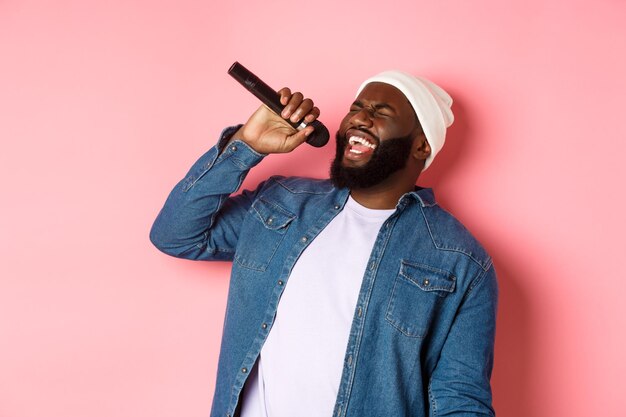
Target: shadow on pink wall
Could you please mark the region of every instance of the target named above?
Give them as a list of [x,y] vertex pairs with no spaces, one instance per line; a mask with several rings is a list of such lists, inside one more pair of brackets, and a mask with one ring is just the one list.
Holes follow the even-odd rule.
[[[523,268],[515,261],[514,257],[503,249],[492,250],[498,275],[500,294],[497,328],[495,365],[492,383],[494,394],[494,403],[497,413],[504,416],[517,417],[538,416],[537,410],[533,410],[530,391],[531,381],[530,370],[534,368],[531,364],[531,346],[534,342],[531,336],[530,304],[522,287],[524,276]],[[489,246],[493,248],[503,248],[503,242],[490,242]]]

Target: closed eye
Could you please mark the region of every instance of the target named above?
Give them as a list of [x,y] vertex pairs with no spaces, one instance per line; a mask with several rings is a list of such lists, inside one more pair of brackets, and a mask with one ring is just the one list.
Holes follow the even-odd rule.
[[360,111],[363,107],[359,102],[356,102],[352,104],[350,108],[350,112],[356,112]]
[[391,117],[395,115],[396,114],[395,109],[391,106],[387,104],[379,104],[374,106],[374,110],[379,114],[387,117]]
[[[396,113],[394,108],[390,105],[385,103],[378,103],[367,106],[371,114],[378,116],[389,117],[394,117]],[[355,101],[350,108],[350,112],[352,113],[360,111],[365,107],[360,101]]]

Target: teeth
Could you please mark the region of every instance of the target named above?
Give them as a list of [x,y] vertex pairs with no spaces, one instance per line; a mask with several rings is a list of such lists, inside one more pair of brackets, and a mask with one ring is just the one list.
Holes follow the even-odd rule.
[[348,141],[350,145],[353,145],[357,143],[368,147],[372,149],[376,149],[376,145],[372,143],[361,137],[355,136],[351,136]]
[[349,153],[350,152],[351,153],[358,154],[362,154],[363,152],[364,151],[360,151],[355,149],[350,149]]

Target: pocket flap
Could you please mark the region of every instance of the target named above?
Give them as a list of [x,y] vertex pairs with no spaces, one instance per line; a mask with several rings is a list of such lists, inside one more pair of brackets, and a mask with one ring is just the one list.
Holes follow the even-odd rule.
[[406,261],[402,261],[400,273],[404,278],[424,291],[437,291],[454,292],[456,283],[456,277],[450,272],[422,264],[410,263]]
[[253,203],[252,207],[255,213],[268,229],[277,231],[286,227],[296,216],[278,205],[260,198]]

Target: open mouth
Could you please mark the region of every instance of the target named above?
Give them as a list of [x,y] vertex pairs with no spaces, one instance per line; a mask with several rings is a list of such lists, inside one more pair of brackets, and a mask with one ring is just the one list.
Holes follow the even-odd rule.
[[364,156],[371,153],[376,149],[377,145],[376,141],[368,135],[360,131],[356,130],[349,130],[346,135],[348,139],[348,145],[345,153],[349,156],[357,157],[362,155]]

